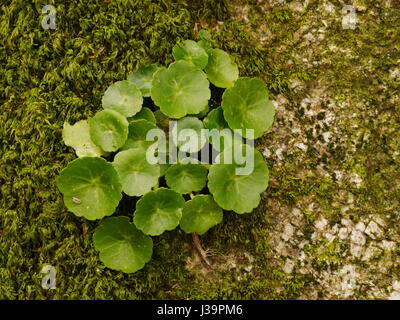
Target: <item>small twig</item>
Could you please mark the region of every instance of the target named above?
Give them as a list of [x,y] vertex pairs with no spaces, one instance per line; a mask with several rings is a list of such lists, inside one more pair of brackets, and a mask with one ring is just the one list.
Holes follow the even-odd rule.
[[212,267],[210,263],[207,258],[206,253],[202,247],[201,244],[200,239],[197,233],[192,233],[192,237],[197,254],[207,267],[211,269]]

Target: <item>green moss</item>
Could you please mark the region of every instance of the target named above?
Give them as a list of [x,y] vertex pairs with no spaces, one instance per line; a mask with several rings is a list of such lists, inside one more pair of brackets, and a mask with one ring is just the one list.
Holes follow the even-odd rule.
[[[294,297],[302,283],[299,279],[291,282],[279,270],[263,268],[265,261],[257,260],[257,274],[240,281],[234,281],[241,272],[237,270],[224,277],[224,271],[217,274],[218,281],[212,281],[186,268],[187,258],[192,256],[190,238],[178,231],[166,234],[155,239],[154,257],[145,269],[131,276],[106,269],[99,261],[90,236],[98,223],[77,218],[66,210],[55,184],[55,177],[74,157],[73,151],[62,144],[61,133],[63,121],[73,122],[91,116],[99,109],[101,94],[112,82],[123,79],[139,65],[157,62],[163,64],[171,61],[171,47],[180,38],[194,38],[194,25],[201,20],[213,23],[218,20],[231,19],[216,37],[216,44],[225,49],[236,48],[233,52],[239,59],[241,55],[248,57],[241,63],[241,71],[253,74],[265,73],[264,64],[258,65],[262,53],[251,47],[246,53],[239,50],[247,47],[245,43],[247,35],[231,17],[230,9],[225,1],[118,1],[94,1],[89,4],[78,1],[54,1],[57,11],[57,30],[42,30],[40,26],[42,2],[38,1],[28,4],[23,0],[1,5],[0,33],[2,41],[0,49],[0,96],[1,146],[0,179],[1,191],[0,228],[1,232],[0,253],[0,299],[131,299],[196,298],[268,298],[277,296],[271,288],[278,285],[286,288],[283,296]],[[258,251],[261,255],[268,247],[265,236],[257,235],[257,241],[253,243],[252,236],[262,214],[249,215],[245,220],[227,213],[226,222],[217,231],[210,233],[204,241],[206,246],[214,248],[220,254],[238,247],[244,250],[243,245],[249,246],[249,251]],[[55,265],[57,272],[57,289],[46,291],[41,288],[41,267],[46,264]],[[277,68],[280,79],[274,87],[283,89],[284,77]],[[127,214],[122,208],[119,214]],[[242,231],[236,232],[241,225]]]
[[342,260],[342,255],[346,248],[346,244],[341,243],[337,238],[330,242],[325,239],[313,245],[305,245],[304,251],[309,254],[313,257],[312,262],[313,265],[316,269],[321,270],[327,269],[328,267],[333,268],[338,265],[339,265]]
[[[138,1],[132,0],[106,1],[48,1],[57,7],[57,30],[42,30],[40,26],[42,2],[17,0],[0,7],[0,165],[0,299],[191,299],[196,298],[219,299],[295,299],[311,288],[315,280],[310,275],[286,274],[277,266],[269,240],[275,211],[298,206],[305,217],[304,238],[309,239],[314,230],[313,223],[323,215],[335,223],[341,219],[340,207],[345,203],[340,191],[354,194],[355,200],[348,216],[357,221],[367,214],[388,217],[388,229],[397,230],[400,190],[398,175],[399,159],[394,153],[399,151],[400,107],[393,98],[400,82],[388,76],[398,61],[400,14],[398,8],[388,8],[378,1],[362,1],[369,9],[358,13],[360,23],[356,31],[343,30],[336,14],[321,16],[320,1],[311,1],[302,12],[295,12],[288,7],[255,1]],[[188,259],[194,259],[190,237],[177,230],[155,238],[154,258],[143,270],[131,275],[108,270],[99,261],[90,238],[97,223],[77,218],[66,210],[55,184],[55,176],[76,156],[60,142],[63,121],[73,122],[92,116],[101,106],[101,94],[112,82],[123,79],[140,64],[172,62],[171,48],[178,39],[195,38],[195,23],[205,25],[213,34],[215,45],[230,52],[238,62],[241,75],[258,76],[265,80],[273,98],[283,94],[290,101],[284,108],[294,113],[309,146],[307,151],[288,152],[281,164],[273,155],[268,160],[271,171],[271,183],[259,208],[249,215],[224,214],[224,222],[202,237],[203,246],[213,251],[214,271],[210,273],[196,263],[194,268]],[[322,133],[335,130],[318,122],[326,120],[328,100],[323,102],[315,118],[308,118],[300,103],[309,93],[310,88],[318,87],[322,82],[336,103],[347,102],[346,108],[339,109],[341,139],[333,140],[321,151],[315,144],[323,142]],[[307,249],[317,270],[341,265],[339,253],[347,249],[336,240],[331,243],[319,243]],[[327,25],[325,37],[319,45],[304,44],[300,30],[319,23],[325,18]],[[41,268],[46,263],[57,268],[57,289],[46,291],[41,288]],[[333,178],[335,169],[358,174],[363,180],[361,189],[346,180],[340,183]],[[261,148],[285,144],[290,150],[292,141],[284,141],[274,130],[256,144]],[[293,127],[286,118],[278,118],[275,129]],[[296,60],[296,55],[307,56],[309,61],[321,61],[316,67]],[[297,91],[290,88],[293,80],[300,80],[306,89]],[[130,214],[131,203],[126,203],[117,214]],[[322,212],[306,209],[310,201],[320,207]],[[247,23],[237,12],[247,7]],[[339,13],[342,1],[330,1]],[[347,50],[330,51],[330,45]],[[393,266],[387,274],[399,274]],[[253,268],[250,273],[243,269],[250,264]],[[330,177],[320,173],[321,166]]]

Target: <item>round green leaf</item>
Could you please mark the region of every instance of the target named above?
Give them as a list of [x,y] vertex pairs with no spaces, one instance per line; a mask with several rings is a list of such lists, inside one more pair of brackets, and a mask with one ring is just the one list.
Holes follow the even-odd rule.
[[181,60],[185,60],[192,63],[201,69],[205,68],[208,62],[208,56],[205,50],[201,47],[193,40],[186,40],[181,43],[176,44],[173,48],[172,53],[173,56],[176,61]]
[[180,119],[175,122],[172,131],[172,137],[174,144],[178,147],[180,151],[189,153],[193,153],[197,152],[203,148],[207,141],[207,138],[202,121],[194,117],[187,117]]
[[212,39],[212,35],[211,34],[208,30],[204,29],[200,29],[199,32],[198,36],[202,39],[210,40]]
[[154,74],[153,81],[153,85],[151,91],[151,96],[155,104],[160,107],[160,110],[166,115],[173,118],[181,118],[188,114],[195,114],[199,113],[205,109],[211,96],[209,85],[206,75],[193,64],[183,60],[180,60],[173,63],[168,68],[162,68]]
[[200,39],[201,40],[197,41],[198,45],[203,48],[206,52],[210,49],[212,49],[212,43],[211,45],[212,36],[207,30],[203,29],[201,29],[198,34],[198,36]]
[[90,130],[90,134],[91,138],[95,144],[102,148],[104,151],[111,152],[118,150],[122,146],[123,146],[127,138],[128,132],[128,123],[127,119],[117,112],[112,110],[104,110],[97,113],[89,122]]
[[160,176],[164,176],[169,167],[171,166],[169,156],[169,145],[168,141],[166,141],[165,148],[162,148],[162,145],[157,146],[159,147],[156,153],[156,157],[157,156],[159,160],[160,172]]
[[146,194],[137,202],[134,217],[134,222],[137,228],[141,230],[146,234],[154,236],[161,235],[164,231],[175,229],[179,223],[182,215],[182,211],[185,201],[180,194],[172,190],[164,188],[160,188],[155,191],[152,191]]
[[181,229],[187,233],[196,233],[202,235],[209,230],[209,229],[222,222],[223,216],[223,211],[217,204],[210,195],[197,195],[191,200],[185,203],[182,212],[182,218],[180,224]]
[[104,94],[102,100],[102,105],[104,109],[110,109],[118,112],[125,117],[130,117],[139,112],[142,106],[143,102],[143,98],[141,93],[134,83],[126,80],[116,82],[109,87]]
[[129,74],[127,80],[134,83],[137,87],[142,93],[144,97],[148,97],[150,96],[150,92],[152,85],[152,80],[154,73],[160,69],[156,64],[152,64],[147,66],[139,68],[138,70],[133,72]]
[[99,147],[93,143],[92,139],[90,138],[89,127],[87,120],[81,120],[76,123],[72,126],[67,123],[64,123],[62,134],[63,140],[66,145],[74,148],[78,157],[95,157],[100,156],[105,154],[103,150]]
[[154,141],[146,141],[146,136],[149,130],[157,129],[157,126],[153,123],[143,119],[141,120],[135,120],[129,123],[129,130],[128,137],[124,145],[121,149],[124,150],[139,147],[146,149],[151,145],[154,144]]
[[218,87],[225,88],[231,87],[238,78],[239,74],[238,68],[232,57],[224,51],[219,49],[211,49],[207,51],[209,56],[209,60],[205,70],[209,79],[211,83]]
[[199,191],[205,187],[206,185],[208,169],[204,165],[198,164],[174,164],[167,170],[165,176],[167,185],[174,190],[182,194],[190,193],[194,191]]
[[159,164],[160,168],[160,176],[164,176],[166,172],[169,168],[171,165],[167,163],[165,164]]
[[153,123],[156,123],[156,118],[154,114],[149,108],[145,107],[143,107],[138,113],[133,116],[128,118],[128,122],[131,122],[137,120],[142,120],[140,119],[146,120]]
[[222,130],[229,127],[227,122],[225,121],[222,108],[218,106],[218,108],[211,110],[207,116],[203,121],[205,127],[210,130],[213,129]]
[[226,148],[231,148],[235,140],[242,144],[242,137],[230,129],[228,124],[225,120],[222,109],[223,108],[219,107],[212,110],[208,115],[203,121],[205,127],[210,130],[214,129],[219,131],[219,135],[215,136],[211,134],[209,137],[210,142],[216,150],[220,151]]
[[254,139],[261,137],[272,125],[275,113],[275,109],[272,103],[268,98],[268,92],[264,83],[260,80],[256,78],[241,78],[236,81],[233,87],[226,90],[223,95],[221,105],[224,112],[224,116],[231,129],[241,129],[243,137],[246,137],[245,129],[254,129]]
[[91,220],[100,219],[104,217],[113,214],[122,196],[121,192],[122,190],[118,175],[112,165],[102,158],[83,157],[70,162],[66,168],[62,170],[57,180],[57,184],[60,191],[64,197],[64,202],[67,208],[77,216]]
[[96,229],[93,238],[95,248],[100,252],[100,259],[107,268],[128,273],[133,273],[143,268],[145,264],[151,259],[153,248],[153,243],[151,237],[145,235],[130,222],[128,217],[112,217],[104,220]]
[[[256,150],[254,149],[254,168],[250,174],[244,175],[239,175],[236,169],[244,167],[235,163],[230,164],[224,163],[212,165],[208,176],[208,187],[215,200],[219,206],[226,210],[231,210],[237,213],[246,213],[251,211],[258,206],[260,199],[260,194],[268,187],[269,173],[268,168],[261,154]],[[219,155],[220,159],[224,159],[225,151]],[[246,160],[251,161],[251,159]]]
[[203,118],[208,114],[210,109],[209,105],[207,105],[203,111],[197,114],[189,115],[192,116],[202,119],[200,118]]
[[202,40],[204,39],[197,41],[197,44],[207,52],[208,52],[208,50],[212,49],[212,45],[210,41],[206,40]]
[[128,196],[140,196],[151,190],[151,188],[157,185],[160,174],[160,167],[156,164],[150,164],[146,159],[146,149],[140,148],[140,147],[119,152],[114,159],[113,165],[119,176],[122,185],[122,189]]

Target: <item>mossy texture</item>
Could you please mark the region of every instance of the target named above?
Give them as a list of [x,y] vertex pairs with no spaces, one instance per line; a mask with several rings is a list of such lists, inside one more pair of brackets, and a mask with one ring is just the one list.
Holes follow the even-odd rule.
[[[344,30],[341,25],[343,1],[277,1],[179,0],[53,1],[4,1],[0,10],[0,299],[283,299],[306,298],[384,298],[400,294],[398,263],[399,225],[400,109],[399,88],[400,11],[397,1],[354,1],[359,22],[355,30]],[[58,174],[76,155],[62,143],[61,131],[64,121],[71,123],[90,117],[101,108],[101,95],[111,83],[121,80],[138,67],[152,63],[166,64],[172,62],[171,47],[179,40],[196,38],[196,29],[204,26],[214,35],[214,45],[234,55],[242,76],[258,76],[266,82],[277,109],[276,121],[272,129],[256,144],[269,163],[271,181],[260,206],[252,214],[240,215],[225,211],[223,223],[212,229],[201,238],[215,269],[205,269],[194,253],[191,238],[178,229],[154,238],[154,255],[145,268],[134,274],[126,274],[107,269],[100,262],[92,241],[92,234],[98,223],[78,218],[66,210],[55,181]],[[52,3],[57,9],[57,30],[43,30],[41,8]],[[41,286],[41,268],[48,263],[56,267],[56,289],[44,290]],[[118,209],[116,215],[131,215],[129,199]]]

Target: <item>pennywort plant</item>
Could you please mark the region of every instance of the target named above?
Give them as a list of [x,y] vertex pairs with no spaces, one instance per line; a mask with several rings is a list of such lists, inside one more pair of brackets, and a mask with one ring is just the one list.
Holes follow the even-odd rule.
[[[201,29],[199,41],[187,40],[177,43],[171,51],[175,61],[165,68],[154,64],[142,67],[128,75],[127,80],[117,81],[107,88],[102,99],[102,109],[89,119],[79,121],[72,125],[65,123],[62,131],[64,143],[74,149],[78,158],[71,162],[60,173],[57,182],[67,208],[77,216],[92,220],[102,220],[96,229],[93,238],[95,247],[99,252],[101,261],[109,268],[129,273],[139,270],[151,259],[153,247],[152,236],[158,236],[179,226],[184,232],[201,236],[223,220],[223,210],[233,211],[239,214],[248,213],[258,206],[261,193],[268,187],[269,171],[262,155],[253,147],[252,138],[259,138],[272,126],[275,112],[264,83],[258,78],[240,77],[237,65],[229,54],[212,46],[211,34]],[[121,199],[132,197],[135,207],[134,212],[125,212],[122,205],[118,208]],[[252,162],[251,170],[245,170],[248,159]],[[162,140],[158,132],[169,138]],[[149,162],[149,154],[157,160]],[[171,150],[178,150],[178,156],[174,155]],[[204,152],[212,148],[212,155]],[[216,92],[215,97],[211,98],[211,91]],[[116,212],[123,215],[111,217]],[[133,220],[126,215],[133,215]]]

